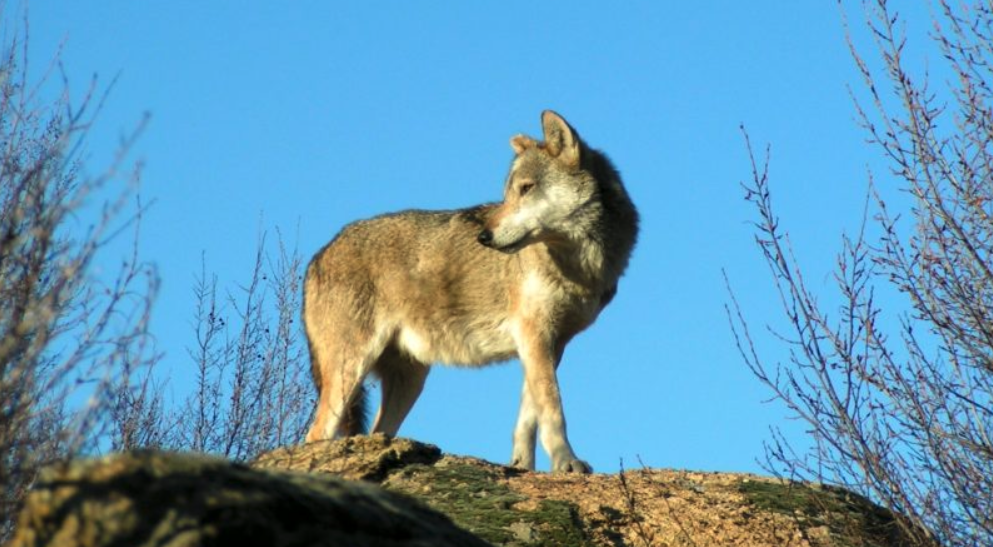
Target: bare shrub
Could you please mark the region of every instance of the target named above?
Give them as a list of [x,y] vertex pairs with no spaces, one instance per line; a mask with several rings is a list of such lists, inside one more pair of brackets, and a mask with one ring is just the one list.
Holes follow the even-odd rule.
[[[209,452],[247,461],[263,451],[301,440],[313,408],[313,393],[299,327],[302,261],[297,249],[288,249],[280,236],[276,253],[269,253],[262,235],[248,284],[219,296],[216,277],[202,273],[196,284],[195,346],[189,352],[196,365],[198,387],[176,405],[164,400],[165,381],[155,371],[161,359],[146,328],[159,281],[154,268],[139,259],[138,242],[143,207],[137,194],[141,164],[129,164],[128,154],[146,122],[124,138],[110,164],[92,175],[88,170],[87,136],[106,96],[93,81],[81,100],[74,104],[60,62],[55,58],[44,78],[32,85],[27,80],[26,38],[17,36],[0,46],[0,544],[10,536],[20,502],[43,465],[81,455],[146,447]],[[108,245],[132,234],[130,253],[108,270]],[[50,103],[41,99],[52,83],[61,84],[62,93]],[[94,274],[98,264],[104,273]]]
[[[0,542],[9,536],[17,506],[43,464],[97,448],[108,425],[113,393],[130,391],[132,375],[156,361],[146,328],[158,281],[154,269],[140,261],[136,249],[141,206],[136,200],[140,166],[128,164],[128,151],[144,124],[124,139],[111,163],[93,175],[85,167],[87,135],[106,94],[99,94],[95,80],[78,104],[73,104],[63,75],[61,96],[50,102],[39,99],[42,89],[63,73],[57,58],[39,82],[27,81],[26,22],[21,33],[0,45]],[[92,268],[109,242],[134,229],[135,250],[108,273],[97,278]]]
[[[916,545],[993,545],[993,217],[993,5],[980,2],[956,8],[939,1],[932,34],[954,79],[944,95],[931,90],[928,79],[909,70],[904,25],[885,0],[864,3],[867,24],[877,43],[881,72],[851,46],[870,98],[866,105],[856,100],[856,111],[869,138],[890,160],[893,178],[912,199],[912,206],[901,212],[892,211],[870,178],[870,195],[861,229],[853,236],[844,236],[834,276],[841,305],[829,312],[806,284],[786,234],[773,210],[768,177],[768,149],[763,162],[756,160],[750,144],[754,172],[745,194],[758,213],[756,241],[771,271],[790,330],[774,333],[788,346],[788,362],[771,365],[761,358],[733,293],[728,312],[740,352],[755,375],[807,426],[814,445],[810,451],[798,451],[779,433],[766,448],[770,466],[780,474],[843,485],[864,494],[896,512],[905,535]],[[877,297],[884,289],[900,293],[909,305],[903,311],[883,310]]]
[[164,401],[165,382],[155,378],[155,370],[148,368],[126,389],[114,391],[116,404],[112,409],[112,449],[117,450],[151,448],[212,453],[238,461],[250,460],[263,452],[301,441],[313,411],[315,394],[309,377],[308,362],[298,321],[301,305],[302,257],[296,249],[288,249],[280,236],[276,253],[268,253],[265,234],[259,238],[252,270],[247,283],[226,291],[219,291],[217,274],[208,274],[205,259],[193,287],[195,307],[192,320],[194,343],[186,349],[193,367],[183,364],[179,370],[192,371],[193,387],[177,401]]
[[267,255],[264,234],[260,239],[251,275],[247,284],[219,299],[216,276],[207,274],[205,265],[194,287],[196,309],[193,321],[197,344],[187,350],[196,367],[196,387],[165,421],[176,424],[164,445],[170,448],[216,453],[237,460],[248,460],[265,451],[301,440],[313,409],[314,394],[298,321],[301,305],[302,258],[296,249],[288,250],[280,236],[275,257]]

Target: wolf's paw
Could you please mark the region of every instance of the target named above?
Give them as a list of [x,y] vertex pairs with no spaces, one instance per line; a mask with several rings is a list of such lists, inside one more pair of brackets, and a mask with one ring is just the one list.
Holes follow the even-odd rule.
[[533,457],[529,459],[525,457],[514,457],[510,463],[510,466],[514,468],[526,471],[535,471],[535,463]]
[[576,473],[589,474],[593,472],[592,467],[585,461],[575,458],[570,458],[555,463],[552,468],[553,473]]

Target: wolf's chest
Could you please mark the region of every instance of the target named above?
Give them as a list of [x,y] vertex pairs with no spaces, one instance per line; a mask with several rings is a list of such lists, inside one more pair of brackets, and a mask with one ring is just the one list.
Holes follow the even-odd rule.
[[564,321],[586,325],[594,320],[596,316],[605,304],[602,300],[603,292],[561,277],[552,277],[535,272],[526,275],[521,285],[516,313],[523,316],[530,316],[553,322]]

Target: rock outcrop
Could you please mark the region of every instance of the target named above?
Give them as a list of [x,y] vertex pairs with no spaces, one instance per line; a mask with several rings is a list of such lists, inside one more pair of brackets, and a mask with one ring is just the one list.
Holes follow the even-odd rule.
[[862,497],[838,488],[789,482],[755,475],[645,469],[618,474],[564,475],[525,472],[469,457],[443,455],[438,448],[409,440],[372,436],[283,448],[257,458],[253,466],[313,472],[328,472],[346,477],[377,482],[387,489],[416,497],[451,518],[455,523],[496,545],[697,546],[771,546],[820,547],[858,545],[898,546],[902,544],[892,516]]
[[49,468],[29,496],[12,545],[170,545],[470,545],[723,546],[781,546],[902,545],[892,516],[863,498],[840,489],[782,481],[750,475],[644,469],[611,475],[558,475],[524,472],[475,459],[442,454],[436,446],[375,435],[285,448],[263,455],[247,467],[201,456],[139,452]]
[[239,546],[487,546],[486,542],[457,527],[447,518],[411,498],[387,491],[369,483],[341,480],[328,475],[256,470],[212,457],[142,451],[47,468],[28,496],[10,546],[127,547],[222,545]]

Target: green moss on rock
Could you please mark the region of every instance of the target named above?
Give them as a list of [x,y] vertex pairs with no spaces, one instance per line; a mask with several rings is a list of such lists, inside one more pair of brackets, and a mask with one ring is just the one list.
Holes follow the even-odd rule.
[[388,489],[414,495],[435,509],[447,515],[459,526],[494,544],[522,546],[589,545],[574,504],[556,500],[541,500],[536,504],[513,492],[501,482],[504,469],[490,468],[450,461],[433,466],[411,465],[391,476],[384,484]]
[[753,506],[759,509],[793,517],[802,531],[807,535],[819,530],[827,532],[831,540],[830,545],[859,547],[897,547],[911,544],[902,533],[898,524],[891,513],[862,496],[841,488],[786,481],[753,480],[740,482],[739,490]]

